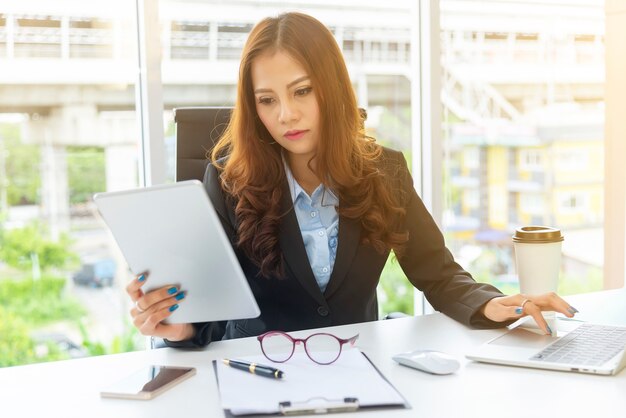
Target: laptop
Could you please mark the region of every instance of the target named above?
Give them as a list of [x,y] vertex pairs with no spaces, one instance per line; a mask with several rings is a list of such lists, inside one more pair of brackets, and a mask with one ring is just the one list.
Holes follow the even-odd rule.
[[202,183],[196,179],[182,182],[117,192],[98,193],[93,198],[102,217],[109,228],[127,262],[131,272],[137,275],[149,270],[149,275],[143,288],[146,292],[160,287],[176,285],[186,296],[168,319],[167,323],[186,323],[241,319],[259,316],[260,310],[218,216],[209,199]]
[[584,322],[559,320],[559,330],[556,337],[546,335],[540,330],[518,326],[499,336],[488,341],[466,355],[468,359],[481,362],[505,365],[563,371],[608,375],[615,375],[626,366],[626,327],[596,324]]

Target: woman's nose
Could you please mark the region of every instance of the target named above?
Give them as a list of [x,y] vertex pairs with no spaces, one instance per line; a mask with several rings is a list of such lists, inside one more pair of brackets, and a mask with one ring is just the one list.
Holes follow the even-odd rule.
[[283,102],[281,105],[279,119],[281,123],[286,123],[298,119],[299,115],[299,111],[293,103]]

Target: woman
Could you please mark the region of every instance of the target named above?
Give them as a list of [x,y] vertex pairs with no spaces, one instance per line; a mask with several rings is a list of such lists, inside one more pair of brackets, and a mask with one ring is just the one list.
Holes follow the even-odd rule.
[[454,261],[434,221],[415,192],[403,154],[381,147],[363,133],[363,124],[343,57],[330,31],[316,19],[300,13],[289,13],[263,20],[253,28],[243,51],[239,75],[237,99],[228,128],[212,152],[204,183],[211,200],[222,221],[262,312],[259,318],[222,323],[162,324],[185,295],[176,288],[167,287],[144,294],[141,289],[148,275],[141,275],[126,287],[135,307],[130,311],[141,334],[163,337],[170,346],[203,346],[214,340],[258,335],[272,329],[287,331],[377,320],[376,286],[391,249],[411,282],[424,293],[434,308],[465,324],[476,327],[500,327],[530,314],[546,333],[552,333],[540,310],[555,310],[571,318],[576,311],[555,294],[505,296],[492,286],[478,283]]

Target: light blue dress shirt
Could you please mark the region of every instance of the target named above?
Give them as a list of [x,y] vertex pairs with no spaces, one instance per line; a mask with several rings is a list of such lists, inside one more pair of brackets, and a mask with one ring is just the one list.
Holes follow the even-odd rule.
[[283,159],[287,178],[296,216],[298,221],[306,251],[314,276],[322,292],[324,292],[329,281],[333,269],[336,256],[338,240],[338,226],[339,218],[335,207],[339,204],[338,198],[321,183],[310,197],[294,178],[287,162]]

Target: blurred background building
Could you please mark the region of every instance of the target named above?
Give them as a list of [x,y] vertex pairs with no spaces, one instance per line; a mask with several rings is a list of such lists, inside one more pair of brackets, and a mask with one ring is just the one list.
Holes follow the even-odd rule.
[[[516,227],[529,224],[558,225],[565,233],[562,291],[573,292],[602,288],[604,72],[604,3],[596,0],[511,1],[440,0],[442,133],[444,154],[442,171],[444,204],[442,228],[457,259],[478,278],[514,292],[516,284],[510,235]],[[95,211],[90,196],[96,192],[138,187],[138,160],[142,148],[136,111],[138,59],[135,1],[24,0],[0,3],[0,230],[11,231],[37,224],[39,234],[55,242],[68,235],[79,264],[51,267],[51,273],[68,278],[114,259],[117,272],[110,288],[69,287],[88,307],[88,328],[99,341],[127,331],[127,302],[122,288],[130,274]],[[416,3],[409,0],[385,2],[366,0],[260,2],[255,0],[160,0],[159,11],[161,52],[165,139],[169,182],[174,180],[174,128],[171,109],[186,106],[228,106],[234,103],[239,57],[249,30],[262,18],[286,10],[300,9],[317,17],[329,27],[344,53],[360,106],[368,110],[367,128],[384,144],[404,151],[408,159],[420,150],[411,150],[411,84],[420,78],[410,66],[418,21],[414,18]],[[41,275],[40,251],[33,256],[11,264],[0,256],[0,279]],[[384,304],[406,296],[408,287],[392,264],[384,279],[396,283],[380,296]]]

